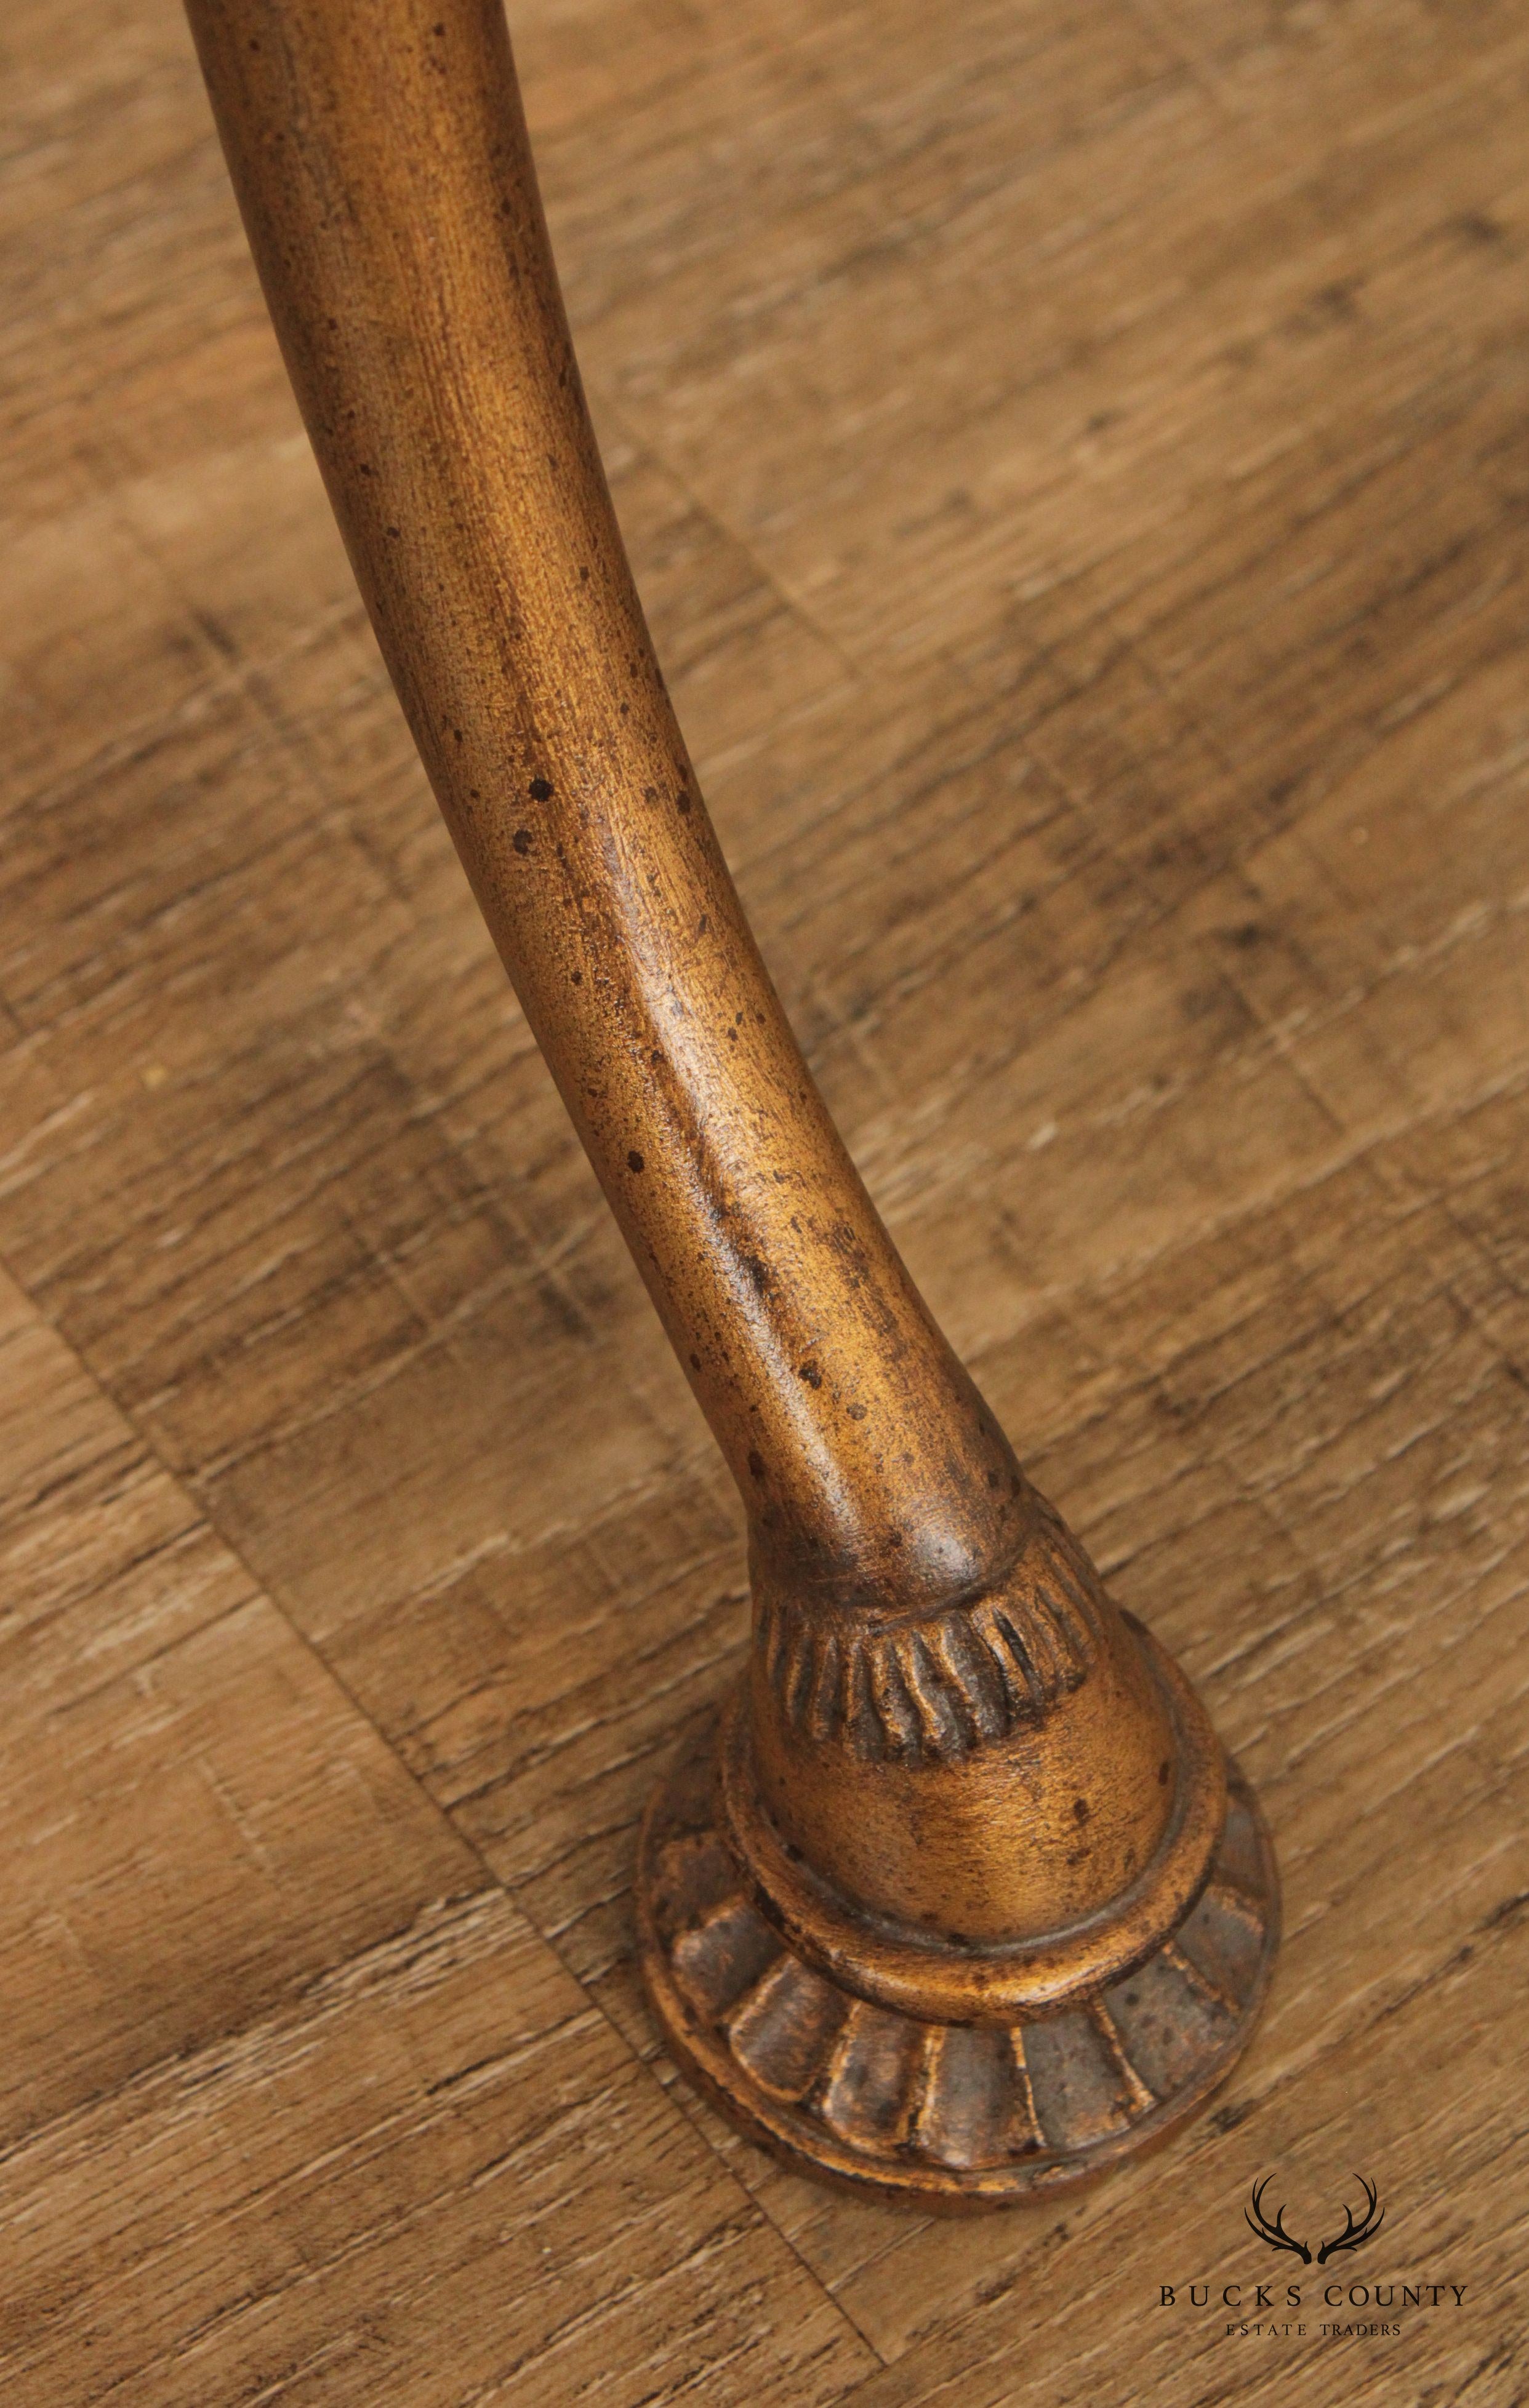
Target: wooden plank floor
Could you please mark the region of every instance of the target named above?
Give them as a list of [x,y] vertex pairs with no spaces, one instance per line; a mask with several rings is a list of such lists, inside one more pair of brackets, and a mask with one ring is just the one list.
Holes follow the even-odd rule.
[[[1523,2040],[1529,1476],[1529,6],[1451,0],[523,0],[513,21],[557,249],[618,506],[675,695],[747,903],[816,1072],[916,1274],[1043,1484],[1190,1670],[1261,1788],[1283,1857],[1290,1932],[1265,2028],[1216,2112],[1159,2156],[1059,2210],[940,2223],[810,2188],[730,2138],[657,2061],[630,1963],[634,1822],[666,1751],[737,1670],[746,1615],[739,1512],[482,932],[381,671],[273,350],[180,21],[168,0],[13,0],[4,32],[1,686],[7,729],[0,873],[0,2398],[7,2408],[717,2403],[996,2408],[1002,2403],[1507,2403],[1529,2397]],[[1327,2229],[1356,2171],[1378,2184],[1387,2223],[1348,2279],[1464,2286],[1380,2338],[1235,2334],[1184,2287],[1283,2277],[1241,2221],[1249,2184],[1272,2170],[1297,2229]]]

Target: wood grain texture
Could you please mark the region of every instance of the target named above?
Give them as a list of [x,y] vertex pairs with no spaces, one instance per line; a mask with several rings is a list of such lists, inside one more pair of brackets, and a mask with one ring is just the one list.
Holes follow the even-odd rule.
[[[1529,21],[1513,6],[520,8],[514,20],[539,161],[599,431],[660,652],[727,852],[815,1072],[920,1284],[1121,1597],[1188,1666],[1263,1796],[1282,1851],[1289,1936],[1255,2054],[1209,2125],[1060,2215],[956,2229],[822,2197],[753,2157],[675,2092],[642,2112],[607,2172],[660,2197],[684,2148],[672,2264],[750,2214],[757,2275],[660,2281],[634,2258],[621,2336],[650,2396],[1392,2403],[1521,2397],[1528,867],[1523,262]],[[629,1971],[635,1820],[653,1777],[723,1689],[745,1634],[742,1530],[697,1417],[506,995],[390,698],[292,409],[176,10],[154,0],[13,10],[5,100],[7,822],[0,850],[0,1250],[28,1300],[27,1443],[57,1416],[57,1449],[7,1520],[7,1605],[60,1616],[48,1680],[70,1698],[121,1673],[122,1722],[24,1746],[7,2208],[24,2199],[32,2394],[99,2397],[94,2334],[127,2396],[150,2401],[368,2397],[350,2335],[382,2336],[390,2401],[507,2397],[551,2329],[495,2284],[497,2205],[417,2214],[442,2177],[368,2147],[375,2114],[416,2130],[429,2082],[582,2012],[517,1927],[410,2064],[397,1934],[459,1887],[444,1942],[483,1963],[498,1883],[570,1976],[642,2055],[651,2045]],[[1450,2266],[1472,2306],[1419,2321],[1397,2357],[1370,2344],[1267,2345],[1155,2329],[1158,2286],[1251,2278],[1248,2186],[1274,2164],[1326,2197],[1354,2162],[1380,2183],[1394,2272]],[[198,1811],[143,1808],[236,1965],[189,2014],[125,1873],[114,1729]],[[282,2116],[337,2100],[328,2242],[281,2186]],[[176,1728],[261,1782],[273,1882],[206,1784],[192,1788]],[[166,2212],[160,2133],[223,2172],[229,2240]],[[418,2358],[383,2315],[480,2252],[488,2263]],[[388,1837],[328,1841],[330,1763],[372,1766]],[[352,2041],[283,2075],[299,2021],[355,1966]],[[458,2168],[481,2167],[527,2106],[510,2080],[457,2116]],[[185,1650],[160,1754],[132,1657]],[[37,1923],[83,1895],[100,1916],[101,1974]],[[593,2097],[619,2061],[576,2031],[545,2060]],[[604,2215],[549,2236],[583,2305],[577,2269]],[[79,1517],[62,1527],[36,1489],[72,1461]],[[584,2364],[544,2362],[541,2397],[579,2398]]]

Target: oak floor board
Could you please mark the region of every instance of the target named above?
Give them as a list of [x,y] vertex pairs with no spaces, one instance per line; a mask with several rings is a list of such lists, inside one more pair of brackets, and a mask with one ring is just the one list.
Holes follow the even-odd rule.
[[7,2397],[38,2408],[126,2397],[173,2408],[225,2402],[586,2401],[633,2402],[699,2391],[719,2401],[815,2401],[838,2399],[874,2360],[500,1892],[434,1907],[227,2041],[151,2069],[105,2100],[57,2118],[5,2165],[8,2314],[0,2359]]
[[5,1282],[0,1555],[4,1575],[0,1700],[0,1798],[10,1841],[0,1916],[7,2043],[0,2057],[0,2133],[7,2143],[166,2059],[215,2041],[260,2010],[404,1926],[433,1899],[483,1887],[483,1866],[447,1826],[59,1339]]
[[[280,367],[180,15],[169,0],[20,0],[0,35],[0,1788],[12,1843],[0,1899],[0,2358],[7,2404],[620,2401],[1332,2402],[1510,2408],[1526,2394],[1512,2303],[1525,2264],[1516,2001],[1522,1990],[1529,1615],[1529,462],[1528,16],[1521,1],[982,0],[952,16],[897,0],[524,0],[512,22],[585,380],[658,648],[728,855],[813,1068],[930,1303],[1121,1597],[1177,1650],[1261,1788],[1282,1855],[1289,1931],[1265,2027],[1209,2117],[1103,2187],[1032,2215],[935,2222],[809,2186],[735,2140],[657,2058],[630,1954],[635,1821],[666,1755],[739,1669],[748,1614],[739,1509],[495,960],[390,695]],[[1380,2180],[1387,2229],[1353,2271],[1466,2281],[1470,2310],[1409,2318],[1405,2343],[1253,2342],[1158,2309],[1159,2285],[1267,2272],[1240,2219],[1251,2181],[1276,2167],[1314,2229],[1356,2168]]]
[[[709,258],[579,322],[595,374],[702,499],[747,539],[782,585],[857,658],[941,650],[1005,618],[1016,645],[1044,646],[1081,569],[1131,592],[1132,557],[1195,556],[1236,505],[1239,470],[1297,434],[1352,457],[1369,422],[1392,425],[1397,404],[1469,351],[1473,317],[1502,337],[1521,315],[1510,270],[1514,241],[1422,240],[1462,219],[1491,221],[1502,191],[1521,191],[1524,28],[1509,20],[1485,61],[1437,43],[1427,105],[1347,128],[1337,163],[1310,140],[1309,96],[1327,62],[1312,58],[1267,133],[1216,111],[1177,60],[1143,62],[1140,122],[1106,107],[1089,123],[1086,81],[1065,57],[1054,65],[1072,123],[1027,155],[1026,137],[1049,95],[1030,62],[1004,93],[1003,180],[982,208],[962,208],[946,177],[938,187],[945,215],[927,233],[886,174],[847,203],[755,205],[730,259],[754,305],[732,296]],[[1122,10],[1088,17],[1089,46],[1112,66],[1146,36]],[[791,431],[810,408],[815,428],[812,461],[795,457]],[[1395,259],[1372,319],[1363,295],[1368,278]]]

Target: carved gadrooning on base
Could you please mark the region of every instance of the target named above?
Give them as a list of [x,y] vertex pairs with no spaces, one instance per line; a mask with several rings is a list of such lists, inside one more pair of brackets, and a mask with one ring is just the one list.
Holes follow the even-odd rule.
[[1053,1506],[1021,1475],[1015,1479],[1031,1513],[1028,1541],[1010,1579],[976,1601],[963,1597],[922,1615],[900,1614],[883,1624],[828,1615],[814,1601],[790,1595],[757,1599],[757,1642],[768,1679],[789,1725],[820,1742],[839,1735],[852,1755],[868,1760],[948,1761],[1040,1719],[1085,1680],[1098,1655],[1106,1599],[1095,1566]]
[[1253,1797],[1233,1765],[1226,1823],[1204,1889],[1175,1931],[1142,1965],[1065,2012],[1004,2023],[923,2023],[858,1997],[797,1955],[766,1915],[725,1836],[717,1797],[715,1725],[696,1737],[653,1800],[644,1828],[639,1878],[643,1973],[669,2045],[731,2121],[801,2171],[932,2208],[961,2210],[1043,2199],[1161,2139],[1206,2099],[1244,2049],[1262,2005],[1278,1938],[1278,1885],[1269,1838]]

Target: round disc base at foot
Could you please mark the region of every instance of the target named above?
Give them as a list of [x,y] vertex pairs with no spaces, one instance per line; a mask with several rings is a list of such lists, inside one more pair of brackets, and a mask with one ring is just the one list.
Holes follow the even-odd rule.
[[924,2023],[858,1998],[795,1953],[757,1903],[752,1881],[727,1843],[717,1802],[715,1724],[688,1745],[653,1799],[643,1829],[638,1882],[644,1979],[668,2045],[701,2088],[744,2133],[804,2172],[930,2209],[959,2210],[1041,2200],[1160,2141],[1204,2102],[1244,2049],[1262,2004],[1278,1937],[1278,1885],[1271,1844],[1255,1799],[1233,1765],[1226,1825],[1204,1889],[1175,1931],[1136,1969],[1065,2012],[1000,2024]]

